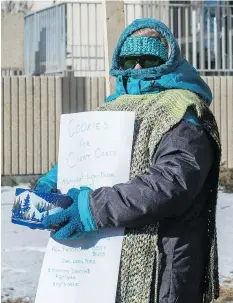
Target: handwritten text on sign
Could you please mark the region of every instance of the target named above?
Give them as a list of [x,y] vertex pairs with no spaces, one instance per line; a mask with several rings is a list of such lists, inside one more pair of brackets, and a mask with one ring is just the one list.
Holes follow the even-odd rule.
[[111,186],[118,183],[128,181],[129,177],[131,153],[134,123],[134,113],[130,112],[87,112],[75,114],[62,115],[61,122],[59,153],[58,187],[65,194],[69,188],[84,185],[95,189],[102,186]]
[[[117,183],[126,182],[129,178],[131,153],[134,124],[134,112],[89,112],[76,114],[62,115],[61,120],[58,169],[58,187],[64,194],[72,187],[88,186],[94,189],[103,186],[112,186]],[[45,255],[36,297],[36,303],[49,303],[53,302],[60,303],[66,302],[73,303],[114,303],[116,291],[122,242],[124,230],[117,228],[112,229],[104,229],[88,235],[78,240],[57,242],[50,238]]]

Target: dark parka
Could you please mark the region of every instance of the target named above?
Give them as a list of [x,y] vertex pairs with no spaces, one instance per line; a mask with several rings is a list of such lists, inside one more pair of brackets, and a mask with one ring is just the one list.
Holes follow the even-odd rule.
[[165,135],[154,155],[148,174],[139,176],[126,183],[116,185],[112,187],[103,187],[92,192],[90,196],[90,204],[93,217],[98,228],[107,227],[136,227],[145,224],[160,222],[159,239],[160,262],[159,289],[159,303],[198,303],[202,301],[205,261],[207,257],[207,222],[208,210],[206,200],[208,192],[208,176],[214,157],[211,142],[204,130],[199,126],[183,120],[177,127]]
[[[202,127],[197,124],[193,114],[187,113],[183,120],[172,130],[165,134],[154,154],[152,163],[147,174],[138,176],[126,183],[118,184],[113,187],[102,187],[90,193],[90,207],[97,228],[108,227],[137,227],[147,224],[160,222],[159,237],[160,265],[159,274],[159,296],[157,303],[203,303],[204,272],[207,256],[207,227],[208,207],[207,202],[209,173],[215,157],[211,140]],[[180,56],[180,51],[177,43],[170,31],[163,23],[153,19],[141,19],[135,21],[125,29],[120,38],[113,55],[111,74],[117,78],[116,94],[110,96],[107,101],[113,100],[121,94],[137,94],[156,93],[169,88],[182,88],[190,90],[198,94],[209,105],[213,97],[209,89],[191,65]],[[122,71],[119,67],[119,53],[124,40],[136,30],[145,27],[154,28],[166,38],[170,45],[171,55],[166,63],[159,67],[147,69]]]

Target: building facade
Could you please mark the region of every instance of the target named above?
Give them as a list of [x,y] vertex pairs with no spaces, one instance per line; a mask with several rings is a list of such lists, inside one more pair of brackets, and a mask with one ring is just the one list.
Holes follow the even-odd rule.
[[[70,71],[76,76],[105,76],[104,42],[103,29],[103,14],[102,1],[80,1],[60,3],[25,16],[25,73],[29,75],[54,74],[65,74]],[[233,4],[229,1],[125,1],[125,26],[137,18],[148,17],[159,19],[170,27],[180,46],[182,54],[189,62],[203,74],[208,75],[233,75]]]

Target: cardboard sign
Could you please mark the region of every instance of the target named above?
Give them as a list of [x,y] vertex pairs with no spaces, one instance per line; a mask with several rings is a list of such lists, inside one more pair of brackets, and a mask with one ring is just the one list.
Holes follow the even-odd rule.
[[[103,186],[112,186],[118,183],[126,182],[129,178],[131,154],[135,116],[133,112],[88,112],[75,114],[62,115],[61,120],[58,169],[58,187],[64,194],[72,187],[88,186],[93,189]],[[78,240],[63,241],[59,243],[50,238],[47,248],[41,272],[35,303],[49,303],[53,302],[60,303],[68,302],[73,303],[114,303],[115,299],[121,251],[124,230],[120,228],[102,229],[96,232],[90,233]]]

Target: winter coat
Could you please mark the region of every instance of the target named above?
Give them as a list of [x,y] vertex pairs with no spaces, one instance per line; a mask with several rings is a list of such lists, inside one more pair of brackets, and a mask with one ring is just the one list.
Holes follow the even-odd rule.
[[92,192],[90,196],[90,205],[94,220],[98,228],[107,227],[137,227],[141,225],[160,222],[159,243],[160,259],[159,284],[159,303],[197,303],[202,302],[205,262],[207,255],[207,223],[208,207],[206,200],[208,189],[208,176],[214,157],[212,144],[208,136],[201,127],[183,120],[178,126],[164,136],[155,153],[148,174],[139,176],[126,183],[118,184],[113,187],[102,187]]
[[[144,175],[140,175],[124,184],[118,184],[113,187],[101,187],[90,194],[90,206],[93,217],[98,228],[107,227],[136,227],[148,224],[160,223],[158,244],[160,255],[159,282],[159,291],[156,303],[199,303],[203,302],[205,266],[208,257],[207,246],[207,229],[208,207],[207,202],[209,173],[215,157],[213,143],[196,118],[195,113],[189,110],[182,121],[173,129],[166,133],[154,153],[153,161],[148,173]],[[122,34],[114,51],[112,62],[111,75],[116,77],[116,92],[107,98],[107,102],[115,100],[118,96],[126,94],[156,94],[164,90],[180,88],[192,91],[197,94],[209,105],[213,99],[209,88],[196,71],[186,60],[181,57],[178,44],[168,28],[162,23],[153,19],[138,19],[129,25]],[[164,65],[153,68],[136,70],[132,69],[126,70],[121,70],[119,64],[119,56],[121,48],[124,42],[134,31],[145,27],[154,28],[166,38],[171,48],[171,55]]]

